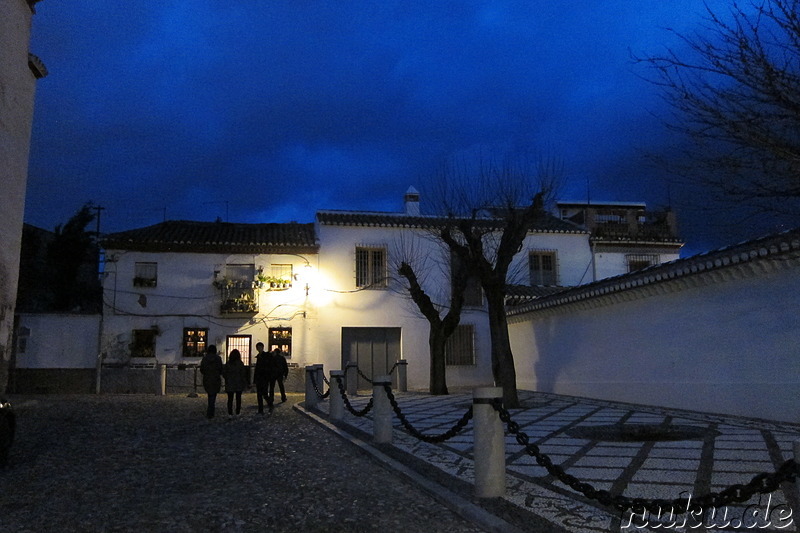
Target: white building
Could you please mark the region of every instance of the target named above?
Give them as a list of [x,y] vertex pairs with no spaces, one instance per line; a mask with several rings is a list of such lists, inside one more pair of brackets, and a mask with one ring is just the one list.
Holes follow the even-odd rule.
[[[407,360],[409,388],[426,389],[429,385],[428,323],[410,299],[396,270],[401,260],[413,262],[424,280],[423,285],[435,301],[445,304],[449,297],[449,258],[431,232],[443,219],[420,215],[418,193],[412,188],[406,193],[404,212],[319,211],[314,224],[240,224],[216,222],[173,221],[110,235],[105,241],[107,263],[104,284],[104,311],[99,351],[104,354],[104,364],[122,366],[182,365],[196,363],[207,344],[215,344],[224,356],[236,347],[250,363],[258,341],[283,349],[294,367],[322,363],[327,370],[344,368],[348,362],[357,362],[360,370],[369,378],[388,373],[399,359]],[[546,217],[526,238],[512,268],[513,294],[524,299],[591,281],[592,247],[588,230],[556,217]],[[489,335],[484,303],[479,289],[473,288],[449,349],[447,378],[449,386],[481,386],[491,382]],[[622,274],[628,269],[620,267],[613,274]]]

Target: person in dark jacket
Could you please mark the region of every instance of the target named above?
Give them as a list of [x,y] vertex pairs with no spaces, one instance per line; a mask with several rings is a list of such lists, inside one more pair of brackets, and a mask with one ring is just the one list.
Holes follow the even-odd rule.
[[286,362],[279,349],[277,348],[267,354],[267,362],[265,370],[267,381],[267,400],[269,411],[272,412],[274,403],[274,392],[276,381],[283,375]]
[[279,387],[281,398],[282,403],[287,401],[284,382],[288,377],[288,364],[285,357],[282,352],[276,350],[276,352],[279,357],[278,361],[278,365],[280,369],[280,373],[277,379],[277,383]]
[[210,419],[214,417],[216,397],[221,388],[221,378],[223,371],[223,364],[221,359],[217,352],[215,345],[209,345],[205,355],[201,361],[200,366],[200,371],[202,375],[203,386],[208,396],[208,404],[206,416]]
[[263,405],[264,399],[267,395],[268,383],[267,366],[268,368],[270,354],[264,351],[264,345],[261,341],[256,344],[257,353],[256,358],[256,363],[254,373],[254,381],[256,388],[258,407],[258,413],[263,415]]
[[242,362],[240,353],[236,348],[230,352],[227,363],[224,366],[223,375],[225,379],[225,388],[228,398],[227,404],[228,414],[233,416],[233,403],[235,397],[236,403],[236,414],[239,415],[241,411],[241,403],[242,393],[248,385],[248,375],[247,368]]

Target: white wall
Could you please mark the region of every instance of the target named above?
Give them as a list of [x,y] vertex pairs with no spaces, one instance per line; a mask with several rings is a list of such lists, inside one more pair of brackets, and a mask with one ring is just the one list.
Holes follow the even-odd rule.
[[96,369],[98,339],[100,320],[100,315],[40,314],[19,314],[19,331],[27,330],[30,334],[21,341],[25,344],[25,352],[16,352],[16,367],[28,369]]
[[617,296],[602,296],[584,304],[569,304],[512,318],[510,330],[520,388],[580,396],[796,422],[800,422],[800,320],[797,312],[800,302],[800,266],[775,271],[765,262],[766,272],[722,276],[702,273],[691,276],[691,284],[686,280],[661,281],[656,294],[653,287],[632,289]]
[[[292,362],[302,366],[316,362],[318,350],[310,335],[314,320],[314,309],[307,297],[302,283],[294,283],[290,289],[278,291],[257,290],[260,313],[255,317],[244,316],[224,317],[220,315],[221,293],[213,285],[215,271],[220,271],[219,277],[224,276],[224,264],[254,264],[256,268],[262,265],[265,274],[269,274],[271,264],[292,264],[294,273],[302,272],[307,263],[300,257],[288,254],[237,255],[193,253],[154,253],[108,250],[106,255],[115,259],[107,264],[104,280],[105,312],[102,349],[109,361],[127,362],[133,329],[146,329],[156,326],[160,332],[156,339],[156,361],[149,358],[133,359],[134,363],[173,363],[197,362],[194,358],[186,359],[182,357],[183,328],[209,328],[209,340],[224,354],[228,352],[225,342],[227,335],[252,335],[252,355],[255,355],[255,344],[260,341],[267,344],[269,327],[292,327]],[[133,283],[135,262],[157,262],[157,287],[135,287]],[[305,254],[305,258],[315,265],[315,254]]]

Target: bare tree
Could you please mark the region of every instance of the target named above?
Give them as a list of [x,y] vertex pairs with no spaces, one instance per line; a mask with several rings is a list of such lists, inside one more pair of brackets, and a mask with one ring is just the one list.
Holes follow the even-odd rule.
[[[469,270],[460,262],[451,263],[444,249],[441,258],[430,255],[430,246],[420,247],[418,239],[411,237],[400,242],[394,255],[398,260],[397,271],[406,281],[405,288],[413,302],[429,323],[429,333],[428,342],[430,354],[430,393],[436,395],[448,394],[446,379],[446,344],[460,322],[462,308],[465,300],[464,296],[469,276]],[[438,269],[437,280],[446,280],[450,283],[426,283],[428,274]],[[441,242],[434,241],[428,245],[441,246]]]
[[702,29],[690,35],[674,33],[685,47],[680,52],[668,48],[663,54],[633,58],[650,68],[647,78],[663,90],[663,96],[671,106],[672,114],[667,119],[668,127],[686,136],[688,142],[678,157],[671,156],[668,161],[670,170],[704,188],[724,202],[792,224],[800,220],[800,66],[800,0],[765,0],[744,4],[733,3],[727,15],[708,9]]
[[545,208],[546,201],[553,198],[563,179],[562,163],[551,158],[537,162],[535,167],[526,162],[488,161],[483,159],[475,166],[462,163],[445,167],[436,182],[440,190],[433,196],[440,201],[437,210],[443,217],[442,224],[437,230],[438,236],[466,268],[479,279],[486,298],[490,331],[492,369],[495,383],[503,388],[503,397],[506,407],[515,407],[519,405],[516,383],[516,372],[510,344],[505,306],[507,282],[512,261],[520,250],[524,239],[533,228],[548,217]]

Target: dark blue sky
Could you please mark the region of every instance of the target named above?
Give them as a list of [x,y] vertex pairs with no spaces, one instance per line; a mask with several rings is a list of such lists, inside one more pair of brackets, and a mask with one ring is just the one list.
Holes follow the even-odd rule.
[[[312,221],[316,209],[400,210],[402,195],[409,185],[420,187],[443,161],[478,148],[495,152],[524,151],[562,158],[568,182],[563,198],[585,199],[588,184],[593,200],[646,201],[653,206],[666,204],[669,192],[661,171],[646,162],[642,152],[666,150],[666,130],[655,116],[663,106],[655,88],[638,77],[646,73],[631,62],[630,53],[653,53],[681,45],[665,28],[687,33],[699,29],[705,4],[699,0],[618,0],[570,3],[549,0],[432,2],[414,0],[365,2],[239,0],[235,2],[196,0],[185,2],[65,0],[38,3],[31,48],[44,62],[51,74],[38,82],[25,221],[49,229],[66,220],[87,200],[103,206],[103,231],[117,231],[173,219],[213,220],[219,217],[234,222]],[[718,239],[677,206],[691,250],[718,244]],[[723,10],[726,2],[715,0],[708,5]],[[670,191],[674,204],[681,191]]]

